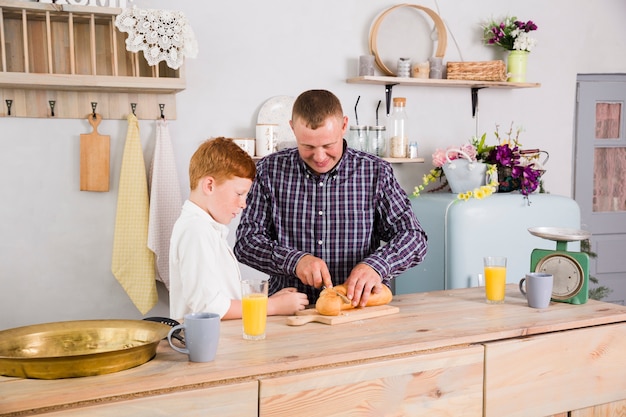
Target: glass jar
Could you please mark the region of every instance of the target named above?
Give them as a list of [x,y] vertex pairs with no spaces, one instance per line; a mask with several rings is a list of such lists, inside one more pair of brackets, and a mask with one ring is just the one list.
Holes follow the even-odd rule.
[[352,125],[349,129],[348,142],[348,146],[354,149],[362,151],[367,151],[367,135],[368,127],[364,125]]
[[388,130],[390,138],[389,143],[390,153],[390,157],[395,158],[407,158],[408,146],[407,116],[405,110],[406,102],[406,98],[402,97],[397,97],[393,99],[393,111],[388,120]]
[[387,153],[386,126],[370,126],[368,132],[368,152],[373,155],[380,157],[385,157]]

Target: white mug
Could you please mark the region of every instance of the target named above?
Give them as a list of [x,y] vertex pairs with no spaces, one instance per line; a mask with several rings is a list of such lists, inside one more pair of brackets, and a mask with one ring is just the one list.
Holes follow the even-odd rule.
[[[170,345],[174,350],[188,355],[191,362],[209,362],[214,360],[218,346],[220,331],[220,315],[213,313],[202,312],[198,313],[185,314],[183,323],[173,327],[170,331],[167,337]],[[172,339],[173,333],[180,329],[184,329],[185,348],[181,348],[173,344]]]
[[237,144],[239,146],[245,151],[252,157],[256,156],[255,155],[255,139],[251,138],[235,138],[237,139],[233,139],[233,142]]
[[277,150],[277,138],[278,124],[256,124],[256,156],[262,157],[268,155]]

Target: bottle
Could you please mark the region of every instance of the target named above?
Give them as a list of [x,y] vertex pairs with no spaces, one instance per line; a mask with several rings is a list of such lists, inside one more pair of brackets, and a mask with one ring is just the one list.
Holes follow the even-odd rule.
[[405,110],[406,98],[402,97],[393,98],[393,111],[388,120],[388,130],[390,137],[389,143],[390,151],[390,157],[395,158],[406,158],[408,150],[407,117]]

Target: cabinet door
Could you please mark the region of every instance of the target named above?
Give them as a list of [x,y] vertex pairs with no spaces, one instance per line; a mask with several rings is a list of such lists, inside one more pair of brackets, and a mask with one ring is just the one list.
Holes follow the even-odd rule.
[[376,416],[482,416],[483,362],[484,349],[481,345],[461,348],[394,359],[381,359],[370,363],[344,366],[295,374],[286,376],[260,380],[260,416],[287,417]]
[[485,417],[526,417],[533,416],[540,417],[626,399],[626,362],[624,353],[626,349],[626,323],[600,326],[485,344]]
[[571,412],[570,417],[618,417],[626,415],[626,400],[615,402],[614,403],[604,404],[580,410],[576,410]]
[[251,381],[244,383],[218,386],[127,400],[104,403],[92,406],[85,406],[74,409],[64,409],[60,411],[42,414],[48,417],[77,417],[81,416],[100,417],[120,417],[124,416],[141,417],[177,416],[196,417],[216,416],[225,417],[236,417],[257,416],[258,406],[258,381]]

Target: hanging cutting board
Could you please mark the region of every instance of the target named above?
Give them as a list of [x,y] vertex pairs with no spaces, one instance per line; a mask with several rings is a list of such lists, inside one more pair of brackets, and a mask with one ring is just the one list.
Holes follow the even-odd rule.
[[319,322],[325,324],[333,325],[351,322],[378,317],[394,314],[399,312],[399,307],[388,305],[382,305],[380,306],[375,306],[345,310],[336,316],[327,316],[319,314],[316,309],[308,309],[296,312],[296,315],[287,317],[287,324],[291,326],[299,326],[311,322]]
[[99,191],[104,192],[109,191],[110,137],[107,135],[99,135],[97,128],[102,119],[101,114],[90,114],[87,119],[94,130],[90,133],[80,135],[80,191]]

